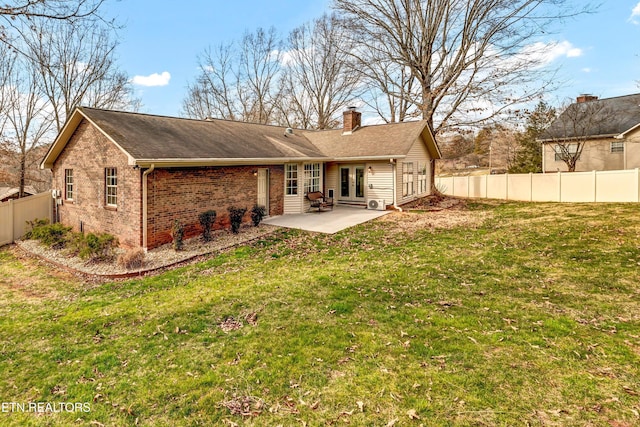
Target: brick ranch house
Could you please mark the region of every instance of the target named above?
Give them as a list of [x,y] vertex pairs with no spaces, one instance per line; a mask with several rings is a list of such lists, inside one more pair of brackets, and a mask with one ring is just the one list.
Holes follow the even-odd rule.
[[361,114],[353,109],[344,112],[344,128],[340,130],[312,131],[215,119],[197,120],[79,107],[73,113],[41,162],[41,169],[52,169],[54,189],[58,190],[57,211],[59,221],[80,231],[109,233],[115,235],[123,246],[150,249],[171,242],[170,229],[175,218],[185,225],[186,238],[200,233],[199,214],[212,208],[219,214],[214,225],[218,229],[229,225],[227,208],[231,206],[250,208],[256,204],[263,205],[271,216],[307,212],[309,208],[306,192],[321,191],[337,203],[366,206],[368,199],[383,200],[384,207],[401,205],[430,193],[432,161],[441,157],[431,129],[424,121],[368,126],[361,126]]

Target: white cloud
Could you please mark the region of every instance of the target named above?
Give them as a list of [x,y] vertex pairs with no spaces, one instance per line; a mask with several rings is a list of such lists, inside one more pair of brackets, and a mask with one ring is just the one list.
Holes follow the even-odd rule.
[[640,17],[640,1],[632,10],[631,16],[629,17],[629,21],[630,21],[634,24],[638,25],[639,23],[637,19],[636,18]]
[[168,85],[171,77],[171,73],[165,71],[160,74],[156,73],[146,76],[142,76],[138,75],[133,77],[132,82],[133,84],[147,87],[164,86]]
[[590,68],[584,68],[581,70],[585,73],[589,73],[593,70]]
[[563,57],[570,58],[574,58],[582,56],[584,52],[582,49],[574,47],[570,42],[565,40],[561,42],[551,42],[547,43],[539,42],[526,46],[516,57],[515,59],[538,64],[536,68],[545,66],[550,64],[556,60]]

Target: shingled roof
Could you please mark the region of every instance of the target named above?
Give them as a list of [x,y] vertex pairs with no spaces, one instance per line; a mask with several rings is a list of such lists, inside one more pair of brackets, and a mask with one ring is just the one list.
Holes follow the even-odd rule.
[[[434,141],[433,137],[425,121],[412,121],[407,122],[368,126],[364,126],[352,132],[344,134],[341,130],[331,130],[315,132],[311,131],[303,132],[305,136],[326,155],[336,160],[366,158],[385,158],[398,157],[406,155],[417,138],[422,135],[425,141]],[[440,158],[440,154],[435,143],[427,145],[431,156],[435,158]]]
[[128,156],[130,164],[145,167],[153,163],[157,166],[181,166],[279,163],[293,161],[329,161],[339,159],[370,159],[405,156],[418,136],[422,135],[432,156],[439,159],[440,154],[427,124],[423,121],[361,127],[348,134],[343,134],[341,130],[329,131],[316,131],[292,130],[282,127],[216,119],[198,120],[80,107],[75,110],[42,161],[41,167],[50,168],[83,119],[89,121]]
[[543,142],[581,138],[599,138],[619,136],[624,134],[640,125],[640,94],[629,95],[611,98],[590,100],[586,102],[577,102],[569,106],[549,127],[542,135],[540,139]]

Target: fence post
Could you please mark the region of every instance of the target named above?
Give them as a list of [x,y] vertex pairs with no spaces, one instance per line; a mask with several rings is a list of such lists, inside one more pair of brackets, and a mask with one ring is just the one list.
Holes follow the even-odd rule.
[[509,199],[509,187],[508,183],[509,175],[507,172],[505,175],[505,182],[506,198],[507,202]]
[[635,174],[636,194],[636,201],[639,202],[640,202],[640,172],[639,168],[635,168]]
[[531,172],[529,173],[530,181],[530,202],[534,201],[533,200],[533,173]]
[[467,175],[467,198],[470,198],[470,175]]
[[9,224],[11,224],[10,239],[10,244],[14,242],[15,241],[14,224],[14,219],[15,215],[14,213],[15,207],[15,203],[13,199],[8,200],[9,206]]
[[558,171],[558,202],[562,202],[562,172]]

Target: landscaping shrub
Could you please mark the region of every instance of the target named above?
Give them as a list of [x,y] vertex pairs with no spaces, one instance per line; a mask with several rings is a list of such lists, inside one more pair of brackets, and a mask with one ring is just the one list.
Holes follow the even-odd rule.
[[231,225],[231,230],[234,234],[238,233],[241,225],[243,217],[247,210],[247,208],[229,207],[228,209]]
[[217,215],[215,210],[207,210],[199,215],[199,221],[201,225],[203,230],[202,235],[204,241],[207,242],[211,240],[211,230],[214,223]]
[[87,259],[88,258],[93,261],[98,260],[106,260],[114,258],[114,250],[119,244],[118,239],[113,235],[105,233],[97,234],[89,233],[85,236],[79,238],[80,244],[80,249],[77,254],[83,259]]
[[63,248],[66,246],[72,227],[66,227],[59,223],[51,224],[50,225],[47,219],[37,219],[33,221],[27,221],[27,224],[31,226],[31,230],[25,234],[25,238],[37,240],[47,247],[57,249]]
[[182,249],[184,245],[184,227],[182,223],[178,220],[174,220],[171,230],[171,235],[173,239],[173,247],[176,252]]
[[255,204],[251,211],[251,218],[254,226],[257,227],[265,216],[266,216],[266,208],[263,206]]
[[127,251],[124,253],[118,256],[117,262],[119,266],[128,269],[138,269],[142,267],[144,263],[146,256],[145,251],[141,248],[136,248]]

